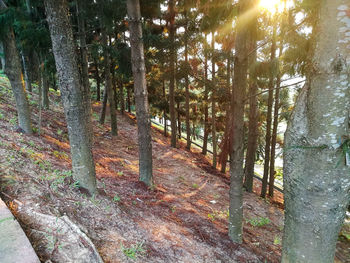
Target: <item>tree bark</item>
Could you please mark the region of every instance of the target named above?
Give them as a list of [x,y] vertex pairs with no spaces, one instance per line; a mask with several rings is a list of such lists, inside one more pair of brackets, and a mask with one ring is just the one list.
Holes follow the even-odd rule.
[[168,4],[169,14],[169,34],[170,48],[169,46],[170,52],[170,73],[169,96],[169,106],[171,126],[171,146],[175,148],[176,148],[176,143],[177,139],[176,132],[177,134],[176,127],[176,122],[175,99],[175,24],[175,9],[174,4],[175,6],[174,0],[169,0]]
[[328,263],[334,262],[335,247],[340,229],[343,222],[350,195],[349,163],[344,153],[344,144],[349,145],[349,117],[350,103],[349,99],[350,91],[349,74],[348,70],[350,63],[348,47],[349,41],[347,33],[350,29],[349,18],[346,12],[350,8],[348,0],[326,0],[319,3],[320,10],[318,24],[314,32],[316,36],[316,44],[312,62],[313,66],[306,83],[299,96],[285,135],[284,166],[285,225],[284,230],[282,258],[283,263],[293,262]]
[[149,110],[147,84],[145,75],[146,70],[144,56],[144,48],[142,38],[141,16],[139,0],[127,0],[127,9],[129,18],[130,38],[132,60],[132,64],[134,80],[134,90],[136,106],[136,113],[138,129],[139,157],[139,179],[144,182],[149,186],[153,185],[152,174],[152,149],[151,124]]
[[[276,22],[274,19],[273,30],[272,43],[271,47],[270,68],[269,84],[268,101],[268,108],[266,120],[266,125],[265,148],[264,169],[264,173],[263,175],[261,192],[260,197],[265,198],[266,196],[267,188],[269,173],[270,155],[271,149],[271,133],[272,119],[273,97],[273,90],[275,82],[274,80],[275,76],[274,62],[275,58],[276,48],[276,31],[277,29]],[[272,176],[274,175],[269,175]]]
[[[164,113],[163,111],[164,123],[164,135],[166,138],[168,134],[167,133],[167,123],[166,106],[165,104]],[[166,92],[165,85],[165,81],[163,78],[163,92],[164,102],[167,102]]]
[[[257,29],[254,25],[251,30],[251,36],[250,34],[251,41],[251,45],[249,53],[252,52],[248,59],[250,68],[249,75],[250,80],[249,95],[249,117],[248,132],[248,136],[245,166],[245,170],[244,171],[245,175],[244,188],[249,192],[253,192],[253,183],[255,162],[257,146],[258,132],[258,118],[259,114],[258,111],[258,98],[256,95],[258,92],[258,87],[256,81],[255,65],[257,61],[257,43],[256,45],[257,37]],[[257,17],[254,17],[255,25]]]
[[[205,60],[204,67],[204,83],[205,87],[204,94],[204,132],[203,141],[202,154],[206,155],[207,153],[207,146],[209,130],[209,121],[208,102],[208,96],[209,92],[208,81],[208,63],[207,54],[205,50],[204,53]],[[206,36],[208,35],[205,35],[205,44],[206,42]]]
[[249,32],[248,31],[254,22],[251,17],[243,16],[252,9],[256,1],[252,0],[239,0],[239,15],[237,21],[237,29],[235,47],[234,76],[234,88],[233,111],[234,115],[232,118],[233,133],[235,137],[232,144],[231,160],[230,165],[230,187],[229,226],[229,236],[232,241],[238,243],[242,243],[242,230],[243,208],[243,169],[244,147],[244,110],[247,81],[248,61]]
[[107,89],[105,86],[103,94],[103,98],[101,110],[99,122],[100,124],[104,124],[105,123],[106,107],[107,109],[108,94]]
[[43,68],[41,75],[42,73],[42,83],[41,94],[42,98],[41,102],[42,108],[46,110],[49,109],[49,80],[47,74]]
[[128,106],[127,109],[128,107],[128,112],[131,113],[131,92],[130,88],[127,88],[127,102]]
[[111,135],[113,136],[117,136],[118,131],[117,130],[117,122],[116,111],[115,102],[113,94],[112,80],[111,71],[111,66],[110,55],[108,49],[108,43],[105,25],[103,19],[103,13],[102,9],[104,5],[104,0],[99,0],[101,7],[100,13],[101,17],[100,16],[101,34],[101,39],[103,47],[104,58],[105,76],[105,90],[107,93],[108,100],[109,104],[110,115],[111,121]]
[[[187,142],[186,147],[189,151],[191,148],[191,136],[190,117],[190,100],[189,83],[189,79],[188,74],[186,74],[185,79],[185,88],[186,100],[185,104],[186,118],[186,138]],[[185,30],[184,35],[185,43],[185,59],[186,69],[188,66],[188,24],[187,11],[185,11]]]
[[181,133],[182,135],[181,131],[182,133],[181,128],[181,120],[180,107],[180,103],[178,100],[177,105],[177,122],[178,122],[177,126],[178,130],[177,135],[178,135],[178,139],[181,139]]
[[212,66],[212,94],[211,98],[212,114],[212,136],[213,156],[213,161],[212,166],[215,170],[216,169],[217,163],[217,147],[216,128],[216,97],[215,99],[216,94],[215,90],[216,88],[215,69],[215,33],[213,30],[212,35],[211,47],[212,49],[212,62],[211,60]]
[[[17,111],[19,128],[29,135],[33,133],[32,129],[30,116],[31,116],[28,100],[26,94],[25,89],[22,82],[22,70],[20,58],[19,53],[16,47],[15,36],[12,28],[10,27],[4,35],[3,38],[3,46],[5,58],[5,73],[9,79],[16,103],[16,107]],[[0,11],[7,9],[7,7],[4,2],[0,0]]]
[[61,94],[67,122],[69,138],[71,150],[73,173],[74,179],[78,181],[80,186],[88,190],[90,194],[94,194],[96,190],[95,167],[92,152],[92,128],[90,114],[90,100],[85,96],[85,89],[81,80],[79,72],[72,29],[68,14],[68,6],[66,0],[45,0],[45,8],[52,41],[52,46],[59,78]]
[[101,93],[101,87],[100,89],[101,83],[101,79],[99,73],[98,64],[97,59],[94,59],[95,68],[95,72],[96,88],[96,100],[99,101],[102,99],[100,97]]

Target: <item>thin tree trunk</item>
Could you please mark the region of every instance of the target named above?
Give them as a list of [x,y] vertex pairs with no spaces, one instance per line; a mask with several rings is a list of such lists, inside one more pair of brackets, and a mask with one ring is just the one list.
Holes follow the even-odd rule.
[[175,99],[175,24],[175,9],[174,4],[175,6],[174,0],[169,0],[168,4],[169,6],[169,20],[170,24],[169,29],[170,54],[170,73],[169,96],[169,106],[171,126],[171,146],[175,148],[176,148],[176,143],[177,139],[176,132],[177,134],[176,127],[176,122]]
[[100,96],[101,92],[101,87],[100,89],[101,83],[101,81],[99,73],[98,64],[96,59],[94,59],[95,69],[96,69],[95,72],[96,88],[96,100],[99,101],[101,100]]
[[[207,148],[209,129],[209,120],[208,103],[208,99],[209,89],[207,81],[208,81],[208,65],[207,52],[204,52],[205,59],[204,68],[204,83],[205,87],[204,96],[204,132],[203,141],[202,154],[206,155],[207,153]],[[207,40],[206,39],[207,36],[205,34],[205,44]]]
[[[167,137],[167,121],[166,108],[165,106],[163,115],[164,119],[164,136]],[[165,85],[165,81],[163,78],[163,93],[164,101],[167,102],[166,92]]]
[[[107,38],[106,29],[102,17],[100,17],[101,31],[101,39],[103,47],[104,56],[105,78],[105,89],[107,90],[109,106],[111,121],[111,135],[113,136],[117,136],[118,131],[117,130],[117,123],[116,110],[114,98],[113,93],[112,81],[111,72],[111,65],[110,56],[109,52],[107,48],[108,42]],[[99,4],[103,6],[105,0],[101,0]],[[101,15],[103,15],[102,8],[104,7],[100,7],[101,9]]]
[[[16,47],[15,37],[12,28],[9,28],[3,37],[3,45],[5,57],[5,72],[10,82],[13,93],[15,98],[18,117],[18,125],[24,132],[28,134],[32,134],[31,120],[30,118],[31,114],[26,94],[25,89],[22,82],[22,74],[20,58],[19,53]],[[7,7],[2,0],[0,0],[0,11],[7,9]]]
[[[186,118],[186,138],[187,142],[186,147],[189,151],[191,147],[191,136],[190,117],[190,104],[189,83],[189,79],[188,74],[186,74],[185,79],[185,86],[186,100],[185,104]],[[188,32],[187,25],[188,27],[187,11],[185,11],[185,18],[186,22],[185,30],[184,35],[185,33],[185,60],[186,68],[188,65]]]
[[131,92],[130,88],[127,88],[127,102],[128,106],[127,109],[128,107],[128,112],[131,113]]
[[242,243],[242,231],[243,209],[243,169],[244,147],[244,110],[247,81],[248,63],[249,31],[250,27],[254,26],[255,22],[253,14],[249,19],[243,15],[247,12],[255,10],[254,5],[256,1],[252,0],[239,0],[239,16],[237,20],[237,29],[235,45],[234,78],[234,87],[233,110],[232,125],[233,133],[235,137],[232,144],[231,160],[230,165],[230,187],[229,226],[229,236],[232,241],[238,243]]
[[95,194],[96,188],[95,167],[92,152],[92,128],[90,114],[90,103],[89,98],[85,97],[83,84],[79,72],[72,29],[68,15],[68,6],[66,0],[45,0],[45,8],[52,41],[52,47],[55,58],[57,71],[59,76],[60,87],[67,123],[71,150],[73,173],[74,179],[79,182],[80,186],[88,190],[90,194]]
[[257,28],[252,26],[251,35],[251,45],[249,53],[252,53],[248,59],[250,68],[249,75],[250,79],[249,96],[249,113],[248,136],[247,147],[245,163],[245,167],[244,171],[245,175],[244,187],[248,192],[252,192],[253,190],[254,171],[256,154],[257,147],[258,131],[258,115],[259,117],[258,108],[258,97],[254,95],[258,94],[258,87],[256,82],[256,78],[255,67],[257,56],[257,43],[256,45],[257,37]]
[[[268,103],[268,107],[266,121],[266,128],[265,145],[264,172],[262,182],[261,194],[259,195],[263,198],[267,197],[266,196],[267,188],[269,173],[270,155],[271,149],[271,133],[272,119],[273,97],[273,90],[275,82],[274,80],[275,76],[275,69],[274,65],[275,61],[276,45],[276,31],[277,29],[276,22],[274,19],[273,30],[272,43],[271,47],[270,70],[269,82]],[[272,176],[274,175],[269,175]]]
[[181,139],[181,121],[180,106],[180,102],[177,102],[177,119],[178,123],[177,127],[178,129],[177,135],[178,133],[178,138]]
[[213,161],[212,166],[215,170],[216,169],[217,163],[217,147],[216,128],[216,99],[215,101],[216,94],[215,90],[216,88],[215,69],[215,54],[214,56],[215,50],[215,33],[213,30],[212,35],[211,47],[212,49],[212,95],[211,99],[212,109],[212,136],[213,156]]
[[29,59],[28,55],[26,51],[23,51],[22,54],[23,67],[24,73],[25,85],[25,89],[30,92],[32,92],[32,81],[30,69],[29,63]]
[[39,94],[40,92],[42,98],[41,101],[42,108],[46,110],[49,109],[49,80],[47,74],[43,68],[42,73],[42,80],[41,93],[39,90]]
[[348,67],[349,63],[348,34],[350,29],[349,18],[346,12],[350,6],[348,0],[326,0],[319,3],[320,10],[318,24],[312,33],[316,35],[315,51],[312,62],[312,71],[308,77],[307,82],[300,94],[287,128],[284,150],[284,182],[285,216],[282,257],[282,263],[294,262],[327,263],[334,263],[335,249],[340,229],[344,221],[345,214],[350,198],[350,188],[348,152],[344,153],[344,144],[349,145],[349,133],[350,87]]
[[100,118],[99,120],[100,124],[104,124],[105,123],[106,107],[107,109],[108,94],[106,86],[104,89],[103,95],[103,99],[101,111]]
[[149,110],[147,86],[145,71],[146,71],[144,57],[144,50],[142,38],[141,16],[139,0],[128,0],[127,5],[130,27],[130,39],[132,59],[132,64],[134,80],[134,90],[136,105],[136,113],[138,129],[139,157],[139,179],[144,182],[149,186],[153,184],[152,177],[152,151],[151,124]]

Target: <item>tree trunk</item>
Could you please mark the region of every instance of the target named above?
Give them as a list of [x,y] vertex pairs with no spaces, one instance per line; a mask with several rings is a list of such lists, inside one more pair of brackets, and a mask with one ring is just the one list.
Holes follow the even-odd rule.
[[[166,108],[166,104],[165,106],[163,115],[164,119],[164,136],[167,137],[167,121]],[[163,78],[163,93],[164,101],[167,102],[166,92],[165,85],[165,81]]]
[[215,170],[216,169],[217,163],[217,147],[216,128],[216,102],[215,98],[216,94],[215,90],[216,88],[215,69],[215,42],[215,33],[213,30],[212,35],[211,47],[212,49],[212,95],[211,99],[212,113],[212,136],[213,156],[213,161],[212,166]]
[[49,109],[49,80],[47,74],[43,68],[42,73],[42,83],[41,94],[42,98],[41,102],[42,108],[46,110]]
[[[209,120],[208,103],[208,99],[209,89],[207,81],[208,81],[208,65],[207,52],[204,51],[205,60],[204,67],[204,83],[205,87],[204,96],[204,132],[203,141],[202,154],[206,155],[207,153],[207,146],[209,130]],[[205,35],[205,44],[206,42],[206,36],[208,35]]]
[[[22,82],[22,70],[19,53],[16,47],[15,37],[12,28],[9,28],[3,37],[3,45],[5,57],[5,72],[10,82],[13,93],[15,98],[18,117],[18,125],[24,132],[28,134],[32,134],[31,120],[30,118],[31,114],[26,94],[25,89]],[[7,9],[7,8],[3,1],[0,0],[0,11]]]
[[28,92],[32,92],[32,81],[30,69],[29,63],[29,59],[28,55],[26,51],[23,51],[22,54],[23,67],[24,73],[25,84],[25,88]]
[[[250,68],[249,75],[250,79],[249,96],[249,113],[248,136],[247,147],[245,163],[245,167],[244,171],[245,175],[244,188],[249,192],[253,192],[254,169],[256,156],[258,133],[258,115],[259,117],[258,108],[258,98],[256,95],[258,91],[258,87],[256,81],[256,73],[255,66],[257,58],[257,43],[256,45],[257,37],[257,28],[253,26],[251,30],[251,46],[249,52],[251,54],[248,59]],[[256,16],[254,19],[256,20]]]
[[99,120],[100,124],[104,124],[105,123],[106,107],[107,109],[108,94],[106,86],[104,89],[103,96],[102,108],[101,109],[100,118]]
[[252,15],[249,19],[243,15],[247,12],[255,10],[254,6],[255,0],[239,0],[239,16],[237,20],[237,29],[235,47],[234,76],[234,83],[235,91],[233,102],[233,110],[232,125],[233,133],[235,137],[232,144],[231,160],[230,165],[230,195],[229,218],[229,236],[232,241],[238,243],[242,243],[242,230],[243,208],[243,169],[244,147],[244,110],[246,89],[247,83],[249,35],[249,28],[255,24],[255,21]]
[[[111,72],[111,66],[110,55],[107,47],[108,43],[105,25],[104,24],[103,17],[100,17],[101,33],[101,38],[103,49],[104,56],[105,78],[105,91],[106,89],[108,96],[107,94],[109,105],[110,114],[111,122],[111,135],[113,136],[117,136],[117,123],[116,110],[114,98],[113,93],[112,81]],[[100,0],[101,10],[101,16],[103,15],[102,8],[103,8],[104,0]]]
[[[5,69],[5,58],[2,56],[0,56],[1,69],[4,71]],[[0,53],[4,53],[3,43],[0,41]]]
[[350,29],[349,18],[346,12],[349,8],[349,0],[326,0],[320,2],[320,11],[318,24],[314,31],[316,35],[316,47],[312,62],[313,66],[307,81],[298,98],[285,135],[284,168],[285,225],[284,229],[282,263],[295,262],[315,262],[329,263],[334,262],[335,248],[341,226],[343,222],[350,195],[349,162],[344,152],[344,144],[349,145],[349,113],[350,107],[349,94],[350,88],[348,67],[350,63],[348,46],[349,42],[347,33]]
[[169,31],[170,53],[170,73],[169,96],[169,106],[171,126],[171,146],[175,148],[176,148],[176,144],[177,138],[176,133],[176,122],[175,99],[175,24],[175,9],[174,4],[175,6],[174,0],[169,0],[168,4],[169,6]]
[[132,64],[134,80],[134,90],[136,106],[136,113],[138,129],[139,157],[139,179],[144,182],[149,186],[153,184],[152,177],[152,151],[151,124],[149,110],[147,86],[145,74],[146,68],[145,69],[144,50],[142,36],[141,17],[139,0],[128,0],[127,5],[130,27],[130,39],[132,59]]
[[178,130],[177,135],[178,135],[178,139],[181,139],[181,121],[180,106],[180,102],[177,102],[177,122],[178,122],[177,126]]
[[[265,199],[267,188],[269,173],[271,138],[272,113],[273,101],[273,91],[275,80],[274,82],[275,74],[275,70],[274,63],[275,65],[276,42],[276,31],[277,29],[276,22],[274,19],[273,30],[272,43],[271,47],[270,70],[269,83],[268,102],[268,106],[266,126],[265,147],[264,170],[263,178],[262,180],[261,197]],[[269,175],[272,176],[274,175]]]
[[[186,118],[186,138],[187,142],[186,147],[189,151],[191,147],[191,136],[190,117],[190,103],[189,84],[189,79],[188,74],[186,74],[185,79],[185,86],[186,100],[185,104]],[[185,63],[187,68],[188,66],[188,39],[187,34],[188,36],[188,31],[187,27],[188,27],[187,11],[185,11],[185,30],[184,35],[185,33]]]
[[101,87],[100,89],[101,83],[101,81],[99,73],[98,64],[96,59],[94,59],[95,68],[96,68],[95,72],[96,88],[96,100],[99,101],[101,100],[100,96],[101,92]]
[[124,90],[124,86],[122,81],[120,81],[119,94],[120,94],[119,98],[120,102],[120,108],[121,114],[124,114],[125,110],[125,105]]
[[90,114],[90,103],[89,98],[85,96],[85,90],[79,74],[72,29],[68,15],[68,6],[66,0],[45,0],[45,8],[52,41],[52,47],[54,55],[60,83],[60,89],[67,122],[71,150],[73,173],[74,179],[79,182],[80,186],[88,190],[90,194],[95,194],[96,188],[95,167],[92,152],[92,128]]
[[131,113],[131,92],[130,88],[127,88],[127,102],[128,106],[127,109],[128,107],[128,112]]

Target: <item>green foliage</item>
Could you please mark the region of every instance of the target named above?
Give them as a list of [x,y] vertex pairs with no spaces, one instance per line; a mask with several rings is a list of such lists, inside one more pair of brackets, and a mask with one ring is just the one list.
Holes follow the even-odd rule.
[[260,227],[270,223],[271,222],[269,218],[263,217],[257,217],[249,219],[246,221],[249,223],[254,227]]
[[115,202],[119,202],[121,200],[120,196],[116,194],[113,198],[114,203]]
[[143,246],[144,246],[144,242],[140,242],[135,245],[133,245],[129,247],[124,247],[122,243],[121,244],[121,249],[125,256],[129,258],[134,260],[135,259],[140,256],[145,254],[146,252],[146,251]]

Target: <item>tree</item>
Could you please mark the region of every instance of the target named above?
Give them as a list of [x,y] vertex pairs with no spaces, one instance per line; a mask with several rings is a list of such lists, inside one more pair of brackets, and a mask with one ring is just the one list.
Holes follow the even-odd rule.
[[[244,110],[248,68],[249,34],[249,30],[254,22],[253,23],[254,12],[248,12],[254,10],[253,8],[256,1],[254,0],[239,0],[239,15],[237,19],[237,23],[235,49],[234,74],[234,91],[233,108],[232,125],[234,137],[232,145],[230,168],[230,195],[229,218],[229,236],[232,241],[238,243],[242,243],[242,230],[243,208],[243,168],[244,146]],[[246,11],[250,15],[246,16]]]
[[[18,117],[18,123],[21,130],[28,134],[32,134],[31,120],[30,117],[31,115],[25,89],[22,82],[22,69],[18,49],[17,51],[15,36],[13,30],[11,26],[4,29],[5,31],[2,37],[5,57],[5,73],[8,77],[11,84],[12,90],[15,98]],[[3,11],[7,9],[7,7],[4,2],[0,0],[0,11]]]
[[140,5],[139,0],[127,0],[127,8],[129,19],[130,40],[132,59],[132,66],[134,78],[134,90],[136,106],[136,112],[138,131],[139,153],[139,177],[141,181],[145,182],[148,186],[152,186],[152,149],[151,126],[149,111],[147,86],[145,72],[144,49],[142,39],[142,31],[141,22]]
[[79,72],[77,58],[70,19],[68,15],[68,8],[66,0],[45,0],[45,8],[52,41],[52,47],[55,59],[59,80],[60,88],[68,129],[71,151],[73,174],[74,179],[78,181],[80,186],[86,189],[91,194],[95,194],[96,188],[95,167],[92,152],[92,128],[90,114],[90,100],[85,94],[85,88]]
[[319,2],[319,18],[317,27],[312,30],[316,40],[311,69],[306,84],[299,95],[285,135],[284,158],[284,185],[285,207],[285,222],[283,242],[282,262],[333,262],[338,233],[343,222],[350,195],[350,188],[348,152],[343,149],[349,149],[349,94],[350,88],[348,67],[350,62],[348,56],[348,47],[349,41],[346,33],[350,30],[349,18],[347,14],[349,7],[347,0],[325,0]]

